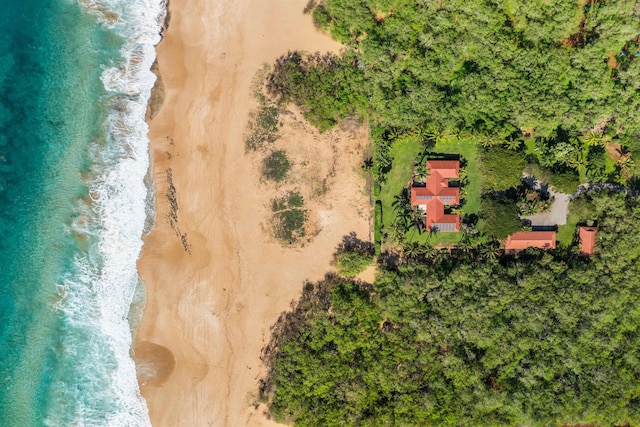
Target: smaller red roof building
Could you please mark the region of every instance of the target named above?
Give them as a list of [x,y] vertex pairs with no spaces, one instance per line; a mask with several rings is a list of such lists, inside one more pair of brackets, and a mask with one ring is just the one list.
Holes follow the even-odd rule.
[[411,204],[425,211],[426,221],[426,226],[428,231],[450,232],[458,232],[460,229],[460,216],[452,214],[445,214],[445,207],[452,205],[457,205],[460,203],[459,188],[455,187],[449,187],[449,179],[454,178],[459,178],[459,160],[428,160],[426,164],[429,175],[426,181],[426,186],[412,186],[411,191]]
[[585,255],[591,255],[595,254],[596,239],[598,228],[594,227],[580,226],[579,228],[580,252]]
[[556,231],[532,231],[530,232],[517,232],[509,236],[505,244],[505,249],[506,253],[516,253],[528,248],[551,249],[556,249]]

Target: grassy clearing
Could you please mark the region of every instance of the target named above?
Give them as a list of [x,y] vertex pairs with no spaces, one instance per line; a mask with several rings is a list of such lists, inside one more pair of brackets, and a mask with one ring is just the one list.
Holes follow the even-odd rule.
[[567,224],[558,227],[558,231],[556,236],[557,244],[566,247],[568,247],[572,245],[576,230],[577,222],[571,222],[567,218]]
[[[420,137],[406,136],[395,141],[391,148],[390,153],[393,159],[392,169],[386,174],[386,182],[381,186],[378,196],[381,208],[381,215],[376,208],[376,226],[380,225],[388,232],[392,227],[396,214],[394,207],[396,198],[411,179],[415,160],[425,149]],[[463,215],[477,214],[480,208],[481,178],[479,163],[478,147],[472,139],[460,139],[454,136],[448,136],[439,139],[435,147],[428,149],[426,153],[451,154],[459,154],[466,162],[465,170],[467,178],[464,189],[465,193],[465,203],[460,210]],[[463,233],[432,233],[426,232],[420,233],[413,228],[404,235],[407,241],[414,241],[431,245],[452,245],[460,242]]]
[[411,230],[407,234],[408,241],[431,245],[432,246],[448,246],[460,243],[462,238],[463,234],[459,232],[436,233],[424,232],[420,235],[417,231]]
[[386,181],[381,187],[379,192],[378,199],[381,203],[381,214],[382,218],[380,224],[384,229],[389,229],[394,220],[395,214],[393,205],[395,197],[399,195],[410,180],[412,176],[412,167],[415,159],[423,149],[423,145],[420,139],[415,137],[405,137],[397,140],[393,143],[390,152],[393,162],[391,170],[386,175]]
[[537,159],[538,163],[542,163],[542,158],[535,146],[535,141],[533,138],[529,138],[525,140],[525,153],[526,155],[531,156]]
[[574,239],[576,235],[577,227],[579,223],[584,222],[583,216],[578,213],[574,207],[572,202],[570,203],[567,218],[566,224],[558,227],[558,232],[556,238],[559,245],[566,247],[570,247],[574,243]]

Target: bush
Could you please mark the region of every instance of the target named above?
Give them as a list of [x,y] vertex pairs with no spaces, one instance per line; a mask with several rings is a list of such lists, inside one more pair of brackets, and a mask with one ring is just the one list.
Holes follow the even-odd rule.
[[494,191],[502,191],[520,185],[522,174],[526,166],[525,158],[523,154],[517,151],[510,150],[500,147],[493,147],[484,152],[481,159],[481,169],[483,181],[483,189]]
[[[358,106],[366,105],[366,98],[358,89],[363,83],[362,71],[356,65],[357,58],[355,53],[347,51],[341,56],[330,53],[322,54],[318,52],[312,54],[295,51],[283,56],[277,60],[267,78],[266,87],[269,93],[281,103],[292,101],[300,107],[306,119],[321,131],[325,131],[333,126],[340,120],[352,115],[358,110]],[[314,12],[314,18],[323,21],[322,12]]]
[[354,277],[366,269],[373,261],[373,255],[369,253],[365,253],[357,251],[352,252],[344,252],[338,253],[335,257],[336,267],[341,275],[347,277]]
[[331,17],[328,13],[326,9],[323,5],[319,5],[313,10],[312,14],[314,23],[318,29],[325,30],[328,28],[331,21]]
[[288,244],[293,244],[297,242],[306,235],[305,224],[307,217],[307,211],[303,209],[292,209],[275,213],[272,218],[272,224],[274,232],[274,237]]
[[286,195],[272,199],[272,211],[277,212],[283,210],[295,208],[302,208],[304,204],[304,200],[302,195],[296,191],[289,191]]
[[371,264],[374,258],[374,247],[370,242],[366,242],[358,239],[357,234],[353,232],[348,235],[344,236],[342,241],[334,255],[334,260],[336,267],[342,276],[351,277],[355,276],[360,273]]
[[522,229],[522,222],[518,216],[519,212],[517,204],[512,200],[505,198],[484,197],[481,202],[479,216],[478,229],[485,234],[499,239],[503,239],[513,233]]
[[262,166],[262,173],[265,178],[278,182],[282,181],[286,176],[291,166],[287,155],[284,150],[278,150],[271,153],[263,159]]
[[260,93],[256,93],[257,98],[259,103],[259,107],[251,113],[245,140],[245,149],[248,151],[254,151],[264,148],[266,144],[274,143],[278,138],[278,131],[280,126],[279,115],[279,110],[275,104],[267,97]]

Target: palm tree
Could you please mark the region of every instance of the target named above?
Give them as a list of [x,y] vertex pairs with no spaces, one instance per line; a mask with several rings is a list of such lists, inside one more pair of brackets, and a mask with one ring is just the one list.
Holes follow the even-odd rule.
[[412,131],[412,135],[419,139],[422,143],[423,142],[429,138],[429,131],[423,126],[416,126]]
[[506,149],[515,151],[519,149],[522,144],[522,140],[516,139],[512,139],[511,140],[507,140],[504,144]]
[[569,143],[565,142],[557,144],[554,150],[554,154],[558,162],[567,166],[574,169],[578,169],[579,167],[584,165],[585,159],[584,152],[578,144],[576,144],[577,141],[573,140]]
[[422,158],[418,163],[415,168],[415,174],[414,172],[415,181],[422,182],[426,181],[429,175],[426,163]]
[[439,252],[439,251],[432,246],[428,245],[424,245],[424,257],[425,261],[435,262],[436,259]]
[[497,259],[500,250],[498,242],[494,240],[480,246],[479,251],[479,258],[484,260],[491,261]]
[[417,260],[421,258],[424,258],[427,252],[427,246],[421,244],[417,242],[408,242],[403,245],[403,252],[404,256],[407,261],[412,260]]
[[603,142],[603,137],[599,134],[591,131],[582,136],[582,142],[587,146],[593,146],[604,145]]
[[407,223],[403,221],[396,221],[392,223],[389,231],[389,240],[396,243],[404,241],[404,236],[407,230]]
[[635,167],[635,163],[632,158],[630,154],[624,154],[617,162],[617,163],[622,169],[627,170],[632,169]]
[[457,247],[460,253],[464,254],[468,254],[472,251],[474,247],[471,241],[468,237],[468,235],[464,234],[462,238]]
[[443,135],[442,130],[435,126],[431,125],[427,126],[426,138],[429,139],[432,143],[436,143],[441,139]]
[[409,222],[410,226],[417,230],[419,234],[423,234],[422,233],[426,227],[425,217],[422,210],[416,208],[412,208],[409,212]]
[[392,206],[394,211],[406,211],[410,209],[410,202],[406,196],[405,192],[403,190],[403,192],[395,196],[394,197],[394,201],[392,202]]
[[493,147],[498,145],[500,142],[499,138],[494,135],[489,134],[485,134],[480,137],[480,138],[478,142],[481,147],[488,148]]
[[390,130],[388,133],[388,139],[392,141],[398,138],[404,134],[404,133],[400,128],[394,127],[390,129]]

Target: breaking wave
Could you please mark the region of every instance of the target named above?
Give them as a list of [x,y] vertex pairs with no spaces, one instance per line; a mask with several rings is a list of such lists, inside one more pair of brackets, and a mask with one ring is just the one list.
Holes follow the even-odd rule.
[[145,119],[147,105],[156,77],[150,70],[155,58],[155,45],[160,41],[166,6],[164,0],[78,0],[84,11],[98,17],[98,23],[122,39],[121,62],[105,64],[100,78],[107,93],[108,119],[104,126],[104,138],[93,143],[90,149],[91,169],[84,179],[89,196],[78,204],[76,218],[68,231],[82,247],[76,254],[59,282],[60,296],[57,307],[61,314],[61,349],[56,356],[57,375],[47,397],[46,424],[53,426],[149,426],[148,410],[139,390],[131,350],[132,338],[128,315],[138,283],[136,263],[142,244],[142,236],[147,218],[149,188],[144,184],[149,165],[147,126]]

